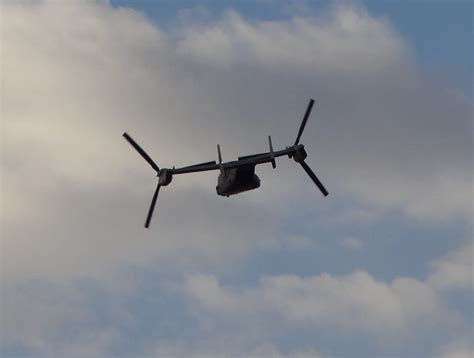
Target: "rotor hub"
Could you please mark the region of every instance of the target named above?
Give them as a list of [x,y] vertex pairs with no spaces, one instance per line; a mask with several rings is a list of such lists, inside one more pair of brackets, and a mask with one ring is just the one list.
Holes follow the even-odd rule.
[[163,168],[158,173],[159,181],[159,185],[162,186],[166,186],[170,184],[172,180],[172,173],[169,169]]

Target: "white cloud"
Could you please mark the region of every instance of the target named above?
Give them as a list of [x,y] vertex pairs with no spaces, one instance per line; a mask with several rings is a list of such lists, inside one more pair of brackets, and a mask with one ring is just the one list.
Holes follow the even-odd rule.
[[[290,21],[250,22],[231,12],[217,23],[185,28],[178,44],[180,53],[200,61],[207,70],[216,65],[226,67],[219,73],[224,84],[227,80],[242,90],[249,91],[252,86],[260,95],[258,103],[269,103],[281,95],[286,96],[286,106],[293,106],[289,99],[300,93],[311,93],[318,98],[315,125],[307,129],[320,144],[319,156],[314,158],[332,187],[353,193],[370,203],[387,208],[401,208],[411,216],[441,220],[454,216],[471,217],[472,205],[472,193],[472,168],[471,161],[472,139],[469,133],[472,105],[466,97],[462,98],[447,91],[434,88],[422,75],[412,60],[408,49],[387,22],[372,18],[363,11],[340,6],[324,18],[295,18]],[[280,109],[281,115],[274,118],[274,122],[289,129],[287,118],[294,118],[296,109]],[[276,80],[271,90],[264,84],[271,73]],[[238,69],[242,80],[236,80],[229,76],[233,68]],[[241,71],[250,71],[261,83],[255,83]],[[251,101],[253,111],[258,114],[261,110]],[[293,87],[293,96],[286,92]]]
[[[65,272],[88,272],[95,266],[110,267],[130,255],[139,261],[161,252],[194,245],[187,237],[207,227],[200,239],[207,238],[209,244],[199,245],[198,251],[216,257],[226,252],[240,254],[256,242],[240,232],[243,225],[225,226],[213,217],[233,206],[256,237],[270,237],[277,229],[250,220],[260,212],[269,210],[268,224],[277,223],[288,209],[286,202],[296,194],[309,193],[299,205],[314,204],[315,190],[308,178],[294,163],[279,162],[279,176],[262,167],[263,189],[226,202],[218,198],[208,202],[209,213],[191,229],[184,228],[170,240],[171,225],[159,235],[160,249],[153,250],[128,238],[143,233],[125,228],[142,222],[153,188],[152,171],[119,136],[128,129],[162,166],[185,164],[215,158],[215,142],[222,142],[225,158],[264,149],[260,142],[273,131],[275,145],[283,145],[293,138],[309,96],[319,98],[312,120],[303,137],[311,157],[307,159],[331,191],[332,197],[342,191],[381,208],[397,208],[422,218],[470,217],[471,212],[469,154],[468,116],[471,106],[434,88],[420,78],[404,43],[388,23],[352,7],[337,7],[320,18],[296,17],[287,21],[248,21],[236,13],[227,13],[219,21],[184,27],[177,39],[163,32],[138,12],[95,2],[60,5],[54,2],[29,4],[3,4],[3,83],[2,108],[4,153],[2,164],[4,201],[11,203],[2,213],[5,245],[11,262],[33,267],[29,273],[58,272],[47,264],[47,257],[61,255],[67,262],[76,261],[78,253],[89,256],[87,268],[82,263]],[[183,205],[198,208],[200,199],[179,198],[178,190],[203,188],[212,196],[216,179],[200,174],[178,179],[159,196],[158,215],[179,215],[193,222],[193,215],[182,210]],[[68,239],[68,227],[80,218],[74,244]],[[104,210],[117,216],[91,223],[86,213],[99,218]],[[234,240],[214,240],[223,232],[233,233]],[[115,251],[110,248],[107,237],[114,237]],[[94,245],[97,255],[88,252]],[[35,260],[44,264],[30,266]]]
[[[436,290],[425,282],[407,277],[398,278],[386,283],[361,270],[344,276],[324,274],[305,277],[294,275],[266,276],[255,285],[241,284],[224,284],[212,274],[189,274],[183,282],[168,282],[159,275],[153,275],[157,291],[142,286],[150,283],[137,276],[125,287],[123,283],[128,277],[117,275],[113,284],[99,287],[93,282],[78,282],[60,285],[31,282],[20,285],[2,286],[2,341],[5,346],[20,346],[35,356],[112,356],[121,349],[145,356],[163,355],[182,356],[234,356],[238,355],[255,356],[323,356],[315,345],[325,341],[307,342],[304,347],[295,348],[299,344],[281,344],[279,337],[304,334],[304,329],[309,327],[311,335],[323,333],[326,337],[346,335],[371,340],[379,353],[402,347],[410,354],[410,340],[416,339],[425,353],[437,348],[446,357],[470,351],[463,341],[446,341],[466,328],[459,316],[445,307]],[[433,334],[437,337],[436,345],[430,346],[424,337]],[[141,340],[123,346],[124,342],[138,334]],[[165,304],[169,298],[183,303],[177,306]],[[338,354],[343,348],[333,347],[330,355]],[[149,317],[142,321],[144,312],[148,312]],[[183,334],[172,335],[176,329]],[[143,327],[149,332],[142,334]]]
[[[308,160],[331,192],[330,200],[348,195],[369,204],[372,211],[395,208],[420,219],[472,218],[472,187],[470,119],[472,106],[464,97],[437,89],[420,74],[403,40],[395,33],[390,24],[352,7],[336,7],[321,18],[295,17],[287,21],[250,21],[232,11],[216,21],[184,26],[176,38],[164,32],[135,10],[114,8],[105,2],[67,2],[2,3],[2,204],[2,267],[2,284],[14,285],[36,279],[65,281],[79,277],[93,277],[103,284],[118,269],[155,263],[196,272],[217,265],[223,270],[233,270],[233,263],[254,248],[283,245],[278,235],[287,214],[307,205],[325,205],[296,163],[281,161],[277,173],[262,167],[263,189],[228,200],[214,197],[215,176],[205,174],[175,179],[172,186],[161,192],[152,230],[145,233],[141,227],[154,186],[153,172],[119,136],[127,129],[163,167],[215,159],[215,142],[221,142],[225,159],[266,149],[266,135],[273,134],[275,147],[292,143],[309,96],[319,100],[303,137],[309,156]],[[186,291],[205,309],[248,318],[257,311],[282,316],[285,324],[322,324],[355,331],[360,328],[373,335],[402,330],[412,331],[419,321],[438,322],[447,315],[433,287],[466,286],[468,277],[465,251],[440,261],[429,283],[406,277],[385,282],[362,270],[343,277],[325,274],[308,277],[285,275],[265,278],[255,287],[230,287],[221,284],[215,275],[190,275]],[[2,305],[7,298],[8,341],[33,347],[37,352],[49,352],[57,337],[39,333],[51,325],[57,327],[82,318],[96,324],[90,301],[66,302],[57,299],[75,297],[76,291],[40,298],[33,303],[25,293],[10,296],[2,291]],[[80,340],[74,350],[78,356],[105,350],[118,338],[115,330],[91,331],[97,334],[91,346]],[[271,343],[258,345],[269,337],[258,336],[257,328],[247,327],[248,352],[280,353]],[[290,232],[291,238],[284,248],[313,246],[305,236]],[[167,341],[158,347],[181,353],[182,344]],[[372,220],[372,212],[347,220]],[[71,355],[61,347],[56,355]],[[202,352],[224,351],[208,349],[203,342]]]
[[[228,67],[238,64],[244,64],[269,68],[317,72],[323,69],[342,75],[358,76],[372,74],[389,65],[399,65],[406,53],[405,45],[393,32],[390,26],[379,19],[371,18],[363,10],[352,7],[340,7],[320,18],[295,17],[290,21],[260,21],[253,23],[244,19],[237,13],[230,11],[216,24],[206,24],[184,29],[178,50],[187,56],[199,59],[205,64],[216,64],[220,66]],[[341,61],[349,56],[351,61]]]
[[430,284],[440,290],[473,289],[474,282],[473,279],[473,257],[474,259],[472,240],[466,244],[442,258],[434,262],[434,270],[429,279]]
[[309,277],[301,277],[294,275],[285,275],[263,278],[257,287],[236,288],[221,286],[214,276],[197,275],[189,277],[188,284],[189,292],[205,309],[222,313],[250,316],[268,311],[280,314],[289,321],[320,326],[327,326],[355,332],[362,330],[376,337],[384,339],[388,336],[395,334],[401,337],[418,326],[435,322],[447,325],[455,323],[457,317],[449,314],[440,301],[436,291],[425,282],[406,277],[397,278],[388,284],[376,279],[365,271],[358,271],[346,276],[334,276],[326,274]]
[[471,341],[472,339],[472,326],[471,329],[471,335],[469,336],[454,340],[450,342],[441,348],[439,356],[441,358],[472,358],[474,355],[474,351],[473,346]]
[[201,274],[197,274],[189,277],[187,284],[190,294],[206,306],[214,308],[227,310],[228,309],[233,309],[238,303],[236,297],[222,289],[214,276],[212,276]]
[[326,332],[336,331],[338,335],[344,334],[349,336],[366,335],[375,341],[385,353],[389,351],[395,352],[402,346],[406,347],[403,352],[413,354],[438,354],[443,357],[460,357],[469,356],[472,350],[462,337],[472,331],[471,317],[463,316],[463,312],[449,306],[449,301],[444,294],[453,288],[470,288],[472,283],[467,280],[472,263],[470,255],[466,262],[466,253],[470,252],[471,246],[467,245],[435,262],[432,273],[424,281],[410,277],[398,277],[388,282],[376,278],[366,271],[355,271],[350,274],[337,276],[326,273],[311,276],[287,275],[278,275],[262,277],[255,285],[221,283],[213,274],[196,274],[188,276],[186,285],[188,293],[197,304],[196,310],[201,310],[202,317],[212,317],[216,320],[242,322],[257,326],[272,319],[277,321],[273,325],[280,327],[289,327],[293,330],[303,327],[309,327],[316,331],[320,329]]

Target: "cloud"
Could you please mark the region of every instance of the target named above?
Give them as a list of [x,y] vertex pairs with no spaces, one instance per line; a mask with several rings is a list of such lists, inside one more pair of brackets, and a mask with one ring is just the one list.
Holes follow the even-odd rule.
[[[103,289],[98,290],[86,285],[68,283],[59,285],[33,280],[16,286],[6,285],[2,281],[2,298],[1,302],[2,320],[2,331],[0,349],[1,354],[6,357],[17,356],[27,356],[44,357],[48,356],[91,357],[99,357],[110,356],[106,351],[117,344],[123,339],[121,330],[133,327],[134,319],[128,311],[123,309],[122,302],[110,295],[106,304],[96,299],[105,293]],[[123,294],[124,290],[110,290],[109,293],[114,292]]]
[[[162,166],[183,165],[215,157],[213,142],[221,141],[226,159],[248,152],[261,151],[262,137],[273,131],[275,145],[287,144],[294,136],[308,97],[315,96],[318,100],[312,120],[304,135],[310,156],[309,161],[336,199],[340,193],[348,193],[362,201],[380,208],[397,208],[417,217],[444,220],[452,216],[471,217],[471,197],[466,194],[471,186],[469,121],[470,103],[435,88],[422,77],[402,40],[387,22],[370,16],[362,10],[353,7],[337,6],[320,18],[296,17],[287,21],[248,21],[232,11],[216,21],[185,27],[177,34],[169,35],[152,24],[141,13],[100,2],[77,3],[66,6],[46,2],[31,4],[4,4],[3,64],[3,193],[5,201],[11,203],[2,213],[5,241],[13,262],[28,262],[32,247],[50,246],[44,256],[69,252],[65,223],[71,224],[74,216],[82,221],[74,235],[84,240],[83,228],[89,228],[89,218],[77,214],[99,206],[110,212],[110,205],[135,206],[131,212],[117,209],[115,221],[95,222],[88,235],[114,238],[123,248],[122,254],[115,255],[109,244],[97,245],[97,260],[106,265],[119,261],[132,250],[139,260],[148,255],[149,248],[125,237],[116,224],[138,225],[138,215],[130,220],[135,211],[144,215],[153,189],[152,173],[147,166],[119,136],[128,129]],[[250,228],[259,224],[250,217],[271,207],[273,220],[285,215],[285,201],[297,192],[313,194],[314,189],[302,170],[294,171],[294,164],[281,162],[278,176],[271,175],[269,168],[261,168],[264,187],[259,191],[233,200],[239,207],[237,216],[252,213],[246,220]],[[175,214],[192,221],[192,214],[181,213],[178,190],[206,188],[213,195],[214,180],[206,174],[174,179],[173,186],[160,197],[158,212],[168,211],[176,203]],[[201,223],[170,240],[166,231],[160,236],[164,246],[184,247],[190,243],[189,237],[207,222],[212,222],[209,237],[217,237],[224,227],[212,217],[229,206],[221,200],[203,214]],[[201,249],[221,255],[226,248],[212,239],[213,245],[201,245]],[[241,225],[232,229],[237,245],[247,246],[253,242],[242,238]],[[257,229],[254,236],[261,237],[269,234]],[[127,236],[143,235],[131,230]],[[101,195],[100,204],[93,201]]]
[[[387,352],[431,354],[433,349],[439,349],[440,353],[459,351],[467,346],[457,342],[465,327],[457,312],[447,309],[438,293],[425,282],[408,277],[400,277],[388,282],[377,279],[365,271],[357,271],[347,275],[333,275],[325,273],[306,277],[295,275],[278,275],[262,277],[255,285],[241,282],[225,283],[212,274],[190,273],[182,279],[153,271],[151,280],[132,272],[117,275],[107,284],[89,280],[77,281],[59,285],[33,281],[14,286],[2,286],[2,354],[8,355],[18,346],[29,356],[114,356],[118,355],[153,356],[157,355],[270,356],[304,356],[337,354]],[[350,338],[354,342],[339,343],[328,349],[333,339],[340,340],[341,334]],[[360,342],[372,342],[361,347]]]
[[[280,68],[291,70],[318,72],[323,69],[333,73],[348,74],[356,70],[359,75],[377,72],[383,67],[392,64],[398,66],[400,61],[405,54],[406,49],[402,41],[393,32],[390,26],[383,21],[369,17],[363,10],[352,7],[339,7],[325,17],[317,18],[294,17],[291,21],[260,21],[252,23],[242,18],[237,12],[228,11],[223,18],[214,24],[203,24],[189,28],[185,27],[177,50],[186,55],[197,59],[206,65],[210,64],[228,67],[238,64],[243,64],[273,69]],[[341,61],[348,56],[352,57],[350,61]],[[371,45],[367,46],[369,40]]]
[[[276,100],[281,94],[288,109],[279,109],[280,115],[272,120],[281,127],[290,129],[287,118],[293,118],[297,112],[291,100],[301,93],[311,93],[318,98],[315,115],[318,123],[308,129],[308,138],[315,138],[315,143],[320,142],[319,156],[315,158],[334,188],[350,192],[369,202],[385,208],[401,208],[410,215],[423,219],[429,218],[437,220],[458,215],[468,219],[471,215],[472,196],[464,194],[471,192],[472,176],[471,155],[472,139],[468,131],[473,106],[468,99],[453,95],[449,89],[438,89],[426,78],[413,62],[410,51],[388,23],[368,16],[363,10],[341,6],[322,18],[295,18],[289,21],[249,22],[231,11],[219,22],[184,29],[178,49],[181,53],[202,62],[204,71],[212,66],[225,67],[220,73],[220,83],[230,82],[241,90],[253,88],[260,94],[259,103],[270,103],[272,95]],[[254,73],[260,83],[255,84],[244,74],[248,71]],[[233,68],[239,71],[240,79],[232,79]],[[271,75],[275,80],[272,90],[267,83]],[[252,101],[252,111],[261,112]]]
[[463,339],[458,339],[451,342],[442,347],[439,357],[444,358],[468,358],[473,356],[474,351],[469,337],[461,338]]
[[279,358],[280,357],[309,358],[317,358],[322,357],[317,350],[303,351],[298,350],[287,352],[282,352],[277,348],[270,344],[263,344],[247,351],[243,350],[231,351],[227,350],[221,351],[217,351],[210,349],[204,349],[196,351],[192,349],[184,343],[178,344],[170,344],[167,342],[157,342],[156,349],[152,351],[154,354],[159,356],[176,357],[188,356],[193,357],[234,357],[238,356]]
[[218,312],[250,315],[269,310],[281,315],[290,321],[328,327],[328,325],[352,332],[363,330],[376,337],[395,334],[403,336],[407,329],[414,330],[418,322],[430,320],[447,324],[452,319],[442,306],[436,293],[427,283],[406,277],[397,278],[388,284],[376,279],[365,271],[356,271],[347,276],[335,277],[327,273],[310,277],[301,277],[294,275],[273,276],[261,279],[257,288],[234,289],[220,285],[214,276],[199,275],[191,276],[188,281],[189,292],[202,306]]
[[[105,289],[99,309],[93,289],[75,287],[84,277],[104,288],[117,274],[137,267],[188,273],[187,280],[173,299],[191,299],[184,320],[202,329],[188,346],[178,338],[147,341],[138,352],[224,352],[232,342],[235,351],[275,354],[318,353],[320,347],[281,347],[273,344],[289,332],[288,328],[324,325],[377,336],[406,329],[411,333],[423,320],[432,325],[452,316],[439,301],[440,290],[467,286],[467,251],[441,259],[427,282],[405,276],[386,282],[363,270],[341,276],[325,273],[305,277],[283,273],[260,280],[255,286],[222,284],[221,275],[234,273],[236,261],[242,265],[253,251],[270,248],[318,248],[304,233],[283,231],[291,238],[282,245],[282,233],[288,216],[310,207],[350,199],[356,211],[342,213],[339,221],[370,223],[391,209],[426,223],[431,221],[472,220],[472,179],[470,122],[473,105],[461,94],[434,85],[417,66],[407,45],[386,20],[375,18],[355,7],[335,6],[317,18],[300,16],[278,21],[251,21],[232,11],[215,20],[185,24],[175,33],[165,32],[136,10],[112,7],[108,2],[76,2],[65,5],[49,2],[2,3],[2,303],[7,321],[2,320],[2,345],[31,349],[34,354],[78,356],[113,351],[130,331],[144,323],[126,313],[130,308]],[[225,159],[266,150],[266,136],[272,133],[275,148],[292,143],[309,97],[316,97],[317,104],[303,136],[309,156],[308,161],[332,193],[324,203],[303,171],[290,161],[279,160],[277,173],[267,166],[258,169],[264,186],[260,190],[227,200],[214,195],[215,176],[206,174],[175,178],[172,185],[161,192],[151,232],[141,227],[155,184],[152,170],[119,136],[127,129],[161,166],[178,166],[215,159],[215,144],[220,141]],[[336,222],[334,212],[321,210],[321,221]],[[215,347],[202,334],[215,333],[221,346]],[[276,325],[262,331],[262,324],[247,325],[257,319]],[[103,307],[110,308],[101,322],[97,316]],[[236,318],[232,323],[219,321],[219,315]],[[208,319],[199,313],[203,310],[218,315]],[[126,277],[120,283],[129,285],[136,278]],[[26,288],[31,282],[40,282],[40,287]],[[117,332],[114,317],[122,324]]]
[[473,290],[473,248],[471,240],[468,243],[433,263],[434,271],[429,278],[430,284],[440,290],[456,290],[458,289]]
[[351,237],[349,237],[344,239],[340,242],[340,246],[341,246],[348,249],[356,250],[360,250],[363,246],[363,242],[359,239]]
[[202,274],[192,275],[188,280],[188,288],[192,296],[193,296],[203,304],[208,307],[226,310],[232,309],[238,305],[238,298],[222,289],[217,281],[215,277]]
[[[255,284],[237,283],[225,283],[212,274],[195,274],[187,276],[186,291],[197,305],[195,309],[202,317],[212,317],[213,322],[231,321],[238,326],[238,322],[258,326],[266,322],[273,322],[272,326],[290,330],[303,337],[306,328],[315,335],[322,331],[329,336],[347,336],[358,341],[368,339],[373,341],[373,348],[366,344],[351,353],[364,354],[388,351],[399,354],[439,355],[445,357],[469,356],[472,349],[465,338],[473,328],[468,306],[467,313],[450,300],[448,293],[454,288],[472,289],[472,281],[467,279],[471,273],[472,257],[466,261],[465,253],[470,252],[470,244],[465,246],[434,262],[432,272],[423,280],[407,277],[397,277],[389,281],[380,280],[364,270],[357,270],[345,275],[335,275],[327,273],[307,276],[291,274],[262,276]],[[345,354],[345,347],[340,350],[332,350],[331,354]],[[270,335],[277,336],[282,332],[276,329]]]

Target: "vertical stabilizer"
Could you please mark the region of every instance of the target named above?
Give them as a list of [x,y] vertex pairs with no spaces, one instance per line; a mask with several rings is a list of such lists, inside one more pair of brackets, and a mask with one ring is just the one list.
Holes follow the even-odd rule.
[[217,144],[218,158],[219,165],[220,171],[222,175],[225,175],[225,173],[222,163],[222,156],[220,146],[221,145]]
[[271,136],[268,136],[269,146],[270,155],[272,167],[275,169],[276,167],[276,163],[274,154],[274,150],[273,149]]

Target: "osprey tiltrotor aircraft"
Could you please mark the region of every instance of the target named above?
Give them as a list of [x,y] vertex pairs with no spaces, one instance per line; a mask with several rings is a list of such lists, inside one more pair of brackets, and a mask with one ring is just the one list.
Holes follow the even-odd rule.
[[223,163],[219,144],[217,146],[219,163],[212,161],[180,168],[160,168],[136,142],[125,132],[123,136],[139,153],[151,166],[157,172],[158,182],[157,187],[153,196],[147,218],[144,226],[148,229],[150,223],[159,192],[162,186],[166,186],[170,184],[174,175],[215,170],[220,170],[220,174],[218,178],[218,183],[216,187],[217,195],[230,197],[229,196],[260,187],[260,179],[255,173],[255,165],[266,163],[271,163],[273,168],[277,168],[275,158],[287,155],[301,165],[306,172],[317,186],[324,196],[328,196],[328,192],[305,161],[307,154],[303,145],[298,143],[302,134],[313,106],[315,100],[311,99],[309,103],[297,135],[295,143],[291,146],[283,150],[275,151],[273,149],[271,138],[269,135],[269,152],[262,153],[239,157],[238,160]]

